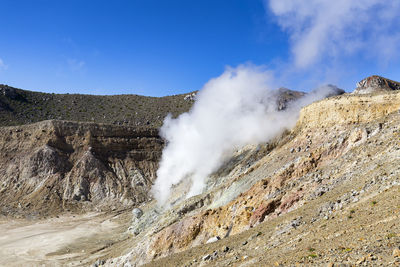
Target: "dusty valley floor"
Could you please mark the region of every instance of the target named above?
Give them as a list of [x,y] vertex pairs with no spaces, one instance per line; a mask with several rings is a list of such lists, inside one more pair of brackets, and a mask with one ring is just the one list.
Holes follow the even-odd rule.
[[4,219],[0,221],[0,266],[60,266],[64,265],[73,266],[87,266],[98,259],[107,255],[107,249],[115,243],[129,238],[126,231],[130,221],[126,213],[115,213],[111,214],[99,213],[89,213],[84,215],[77,215],[67,214],[47,219],[35,221],[20,219],[6,220]]

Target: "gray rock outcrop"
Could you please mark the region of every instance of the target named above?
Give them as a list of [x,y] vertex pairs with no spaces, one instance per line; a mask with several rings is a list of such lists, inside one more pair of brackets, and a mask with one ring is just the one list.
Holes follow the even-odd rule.
[[356,88],[353,93],[354,94],[365,94],[379,92],[398,90],[400,90],[400,83],[385,78],[380,76],[374,75],[373,75],[362,80],[356,84]]

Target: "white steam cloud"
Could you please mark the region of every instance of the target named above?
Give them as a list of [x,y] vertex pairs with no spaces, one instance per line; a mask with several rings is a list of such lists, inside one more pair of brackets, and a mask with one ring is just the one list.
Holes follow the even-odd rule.
[[[276,111],[277,92],[272,73],[260,67],[242,65],[236,68],[228,68],[220,77],[210,80],[198,94],[196,101],[191,111],[176,118],[167,117],[161,130],[161,134],[167,141],[157,174],[157,179],[152,189],[154,195],[162,207],[166,204],[173,186],[186,179],[191,179],[191,186],[188,196],[200,193],[204,188],[206,179],[221,166],[234,150],[248,144],[254,144],[268,141],[287,128],[293,127],[301,107],[325,96],[331,93],[334,88],[327,86],[311,93],[293,104],[286,111]],[[323,63],[323,67],[351,56],[371,57],[380,61],[391,61],[400,49],[400,0],[361,0],[357,1],[347,0],[264,0],[266,6],[277,19],[279,26],[289,34],[295,71],[313,67],[312,72],[318,71]],[[290,71],[286,74],[290,78]]]
[[302,68],[307,67],[322,60],[335,59],[339,58],[343,55],[350,55],[362,52],[366,55],[372,56],[384,61],[388,61],[398,54],[400,46],[400,19],[399,15],[400,7],[400,1],[396,0],[316,0],[266,0],[266,5],[277,17],[279,25],[290,34],[292,45],[292,50],[296,67]]
[[259,67],[242,65],[236,68],[228,68],[220,77],[210,80],[198,94],[195,104],[189,113],[185,113],[174,119],[169,116],[165,119],[161,134],[167,141],[157,174],[157,179],[153,188],[153,194],[161,206],[166,204],[172,186],[186,179],[190,179],[192,183],[188,196],[199,194],[203,190],[207,177],[219,168],[223,163],[236,149],[248,144],[253,144],[268,141],[287,128],[291,128],[296,123],[298,112],[301,107],[317,99],[320,99],[333,92],[331,87],[325,87],[308,95],[296,103],[291,105],[287,110],[278,112],[276,103],[277,99],[277,90],[273,90],[274,86],[272,74],[264,69]]

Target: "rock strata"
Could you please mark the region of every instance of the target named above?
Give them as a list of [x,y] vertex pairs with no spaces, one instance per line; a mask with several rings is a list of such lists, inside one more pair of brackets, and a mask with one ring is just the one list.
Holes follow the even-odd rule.
[[139,128],[90,123],[79,123],[64,121],[46,121],[24,126],[0,128],[0,200],[2,208],[0,212],[4,215],[34,213],[38,212],[51,213],[74,209],[90,210],[108,208],[112,206],[130,206],[144,202],[148,199],[148,192],[153,182],[161,153],[163,142],[158,135],[157,129],[147,128]]

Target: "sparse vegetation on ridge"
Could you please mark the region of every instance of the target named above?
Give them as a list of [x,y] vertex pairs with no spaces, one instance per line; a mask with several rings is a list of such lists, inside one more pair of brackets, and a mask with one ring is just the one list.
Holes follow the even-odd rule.
[[[193,102],[184,100],[185,95],[177,95],[161,97],[151,97],[136,95],[110,95],[104,96],[96,95],[64,94],[44,93],[18,89],[4,85],[0,85],[0,126],[10,126],[19,125],[54,119],[59,120],[84,121],[90,122],[114,124],[118,125],[141,126],[146,125],[156,127],[160,127],[166,115],[170,112],[174,117],[189,110]],[[10,90],[14,93],[8,96],[4,90]]]

